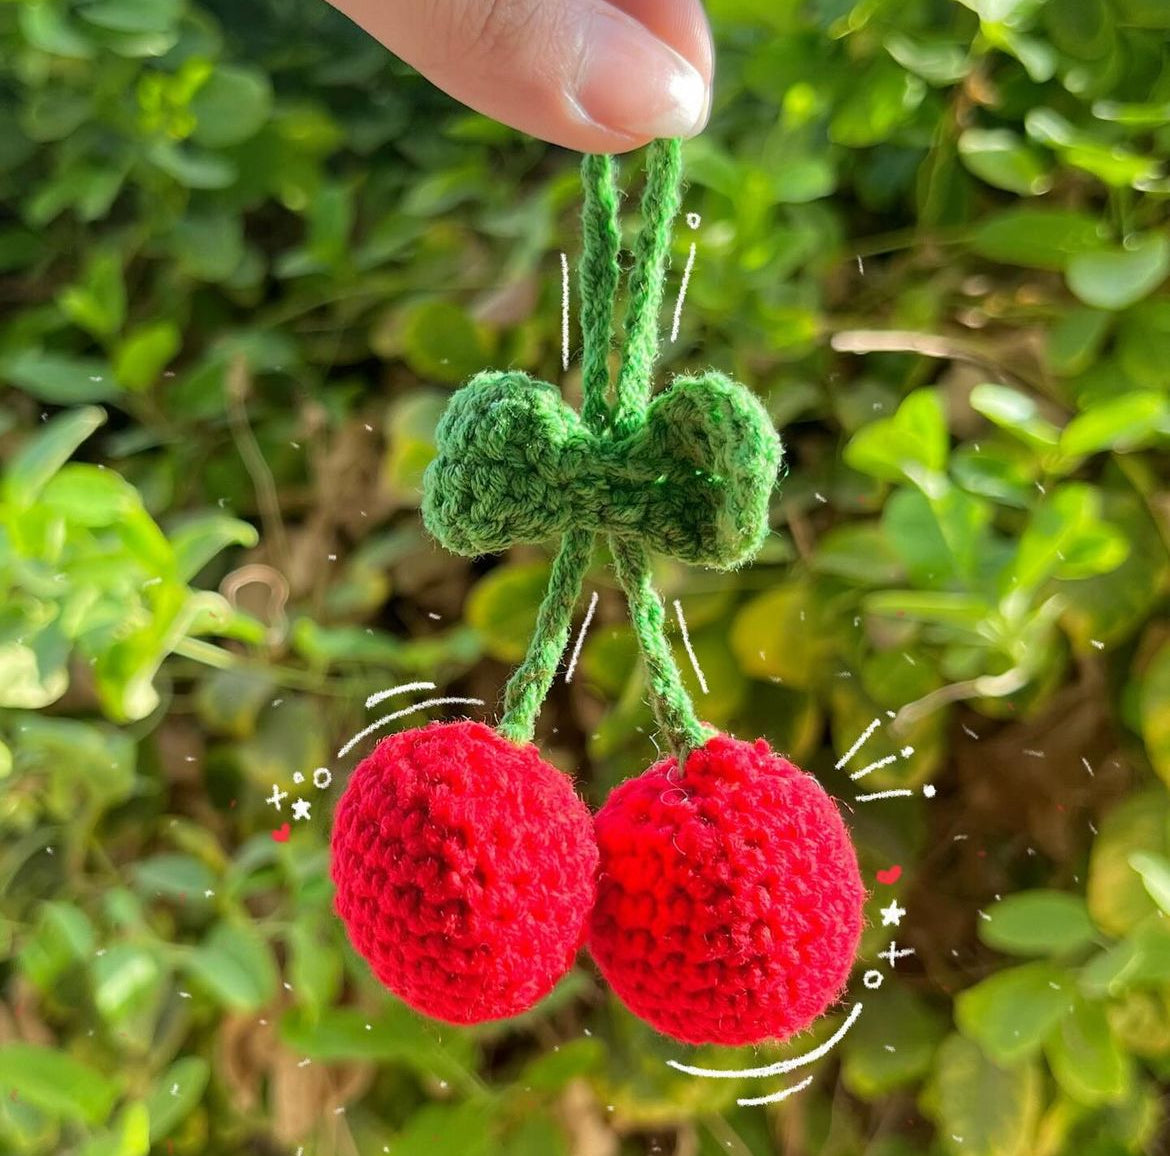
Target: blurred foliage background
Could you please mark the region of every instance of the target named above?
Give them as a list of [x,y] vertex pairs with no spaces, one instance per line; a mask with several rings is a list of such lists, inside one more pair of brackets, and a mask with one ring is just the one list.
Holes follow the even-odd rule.
[[[864,1015],[797,1097],[770,1107],[736,1105],[796,1081],[686,1077],[664,1060],[741,1068],[809,1050],[842,1024],[842,1010],[787,1047],[733,1050],[676,1047],[623,1012],[584,960],[549,999],[522,1019],[463,1031],[420,1020],[373,983],[330,912],[329,812],[351,763],[332,753],[367,721],[365,695],[407,679],[485,701],[487,718],[525,644],[549,560],[541,549],[467,562],[428,542],[416,511],[435,421],[451,391],[475,369],[517,365],[579,394],[578,374],[560,371],[560,252],[578,253],[578,158],[467,114],[315,0],[5,0],[0,23],[0,1152],[82,1156],[720,1154],[1099,1156],[1159,1152],[1170,1069],[1170,457],[1170,237],[1170,4],[1146,0],[710,0],[720,56],[712,126],[685,149],[692,230],[679,223],[669,301],[692,240],[699,250],[678,340],[664,348],[664,374],[714,365],[756,388],[784,433],[793,469],[774,506],[774,537],[756,566],[731,576],[663,564],[661,588],[684,606],[708,694],[678,652],[703,717],[746,738],[762,734],[817,774],[850,815],[867,875],[899,864],[902,879],[876,891],[853,987]],[[574,681],[559,683],[541,718],[540,743],[593,803],[653,759],[652,726],[622,601],[604,565],[590,576],[601,600]],[[314,808],[281,844],[266,797],[274,784]],[[910,747],[863,781],[914,797],[856,805],[849,770]],[[636,229],[637,156],[623,165],[628,233]],[[876,908],[896,895],[909,911],[900,928],[882,927]],[[844,770],[834,764],[877,717],[886,723]],[[878,960],[894,933],[915,952],[892,969]]]

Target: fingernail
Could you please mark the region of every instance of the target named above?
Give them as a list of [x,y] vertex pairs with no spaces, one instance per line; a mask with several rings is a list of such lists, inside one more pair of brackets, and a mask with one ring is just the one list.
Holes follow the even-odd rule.
[[652,35],[642,24],[622,12],[599,10],[590,15],[582,32],[582,54],[576,78],[576,91],[570,95],[586,119],[620,134],[661,138],[694,136],[705,126],[709,112],[709,88],[700,73],[679,53]]

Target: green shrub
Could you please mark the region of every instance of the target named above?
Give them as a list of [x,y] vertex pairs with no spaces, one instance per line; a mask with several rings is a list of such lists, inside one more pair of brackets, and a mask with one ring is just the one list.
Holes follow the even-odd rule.
[[[712,127],[686,146],[686,208],[701,224],[677,229],[672,294],[692,240],[698,252],[678,339],[663,349],[670,373],[714,365],[756,388],[784,432],[792,463],[759,564],[732,577],[661,564],[661,588],[683,605],[708,694],[677,652],[703,718],[743,735],[765,734],[849,804],[859,785],[834,764],[875,717],[866,790],[911,790],[912,801],[855,804],[853,823],[867,874],[897,861],[912,948],[808,1090],[772,1108],[737,1106],[780,1082],[696,1079],[663,1062],[751,1067],[812,1048],[842,1023],[836,1014],[788,1049],[677,1049],[622,1012],[584,962],[536,1011],[511,1023],[455,1031],[424,1022],[382,993],[347,947],[330,907],[326,830],[346,764],[331,754],[367,721],[363,697],[401,680],[494,702],[527,640],[548,560],[539,549],[472,563],[438,552],[422,533],[416,505],[438,415],[451,389],[480,367],[516,365],[577,392],[576,368],[560,377],[559,252],[578,253],[576,159],[458,109],[317,0],[14,0],[0,7],[0,896],[0,1150],[41,1154],[305,1152],[570,1154],[607,1135],[615,1152],[1108,1156],[1156,1151],[1170,1066],[1170,502],[1170,255],[1165,206],[1170,187],[1170,5],[1145,0],[710,0],[720,56]],[[590,579],[602,598],[573,683],[558,687],[541,720],[541,744],[594,802],[653,758],[651,717],[613,578],[600,565]],[[313,818],[274,843],[271,785],[313,800]],[[872,915],[856,983],[891,937]]]

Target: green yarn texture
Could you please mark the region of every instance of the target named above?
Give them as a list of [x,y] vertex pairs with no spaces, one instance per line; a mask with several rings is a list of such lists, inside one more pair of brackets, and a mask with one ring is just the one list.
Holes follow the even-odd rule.
[[584,245],[580,271],[583,401],[580,415],[565,403],[558,389],[519,370],[481,371],[453,397],[436,428],[437,455],[425,471],[422,516],[431,535],[453,552],[475,556],[562,537],[527,655],[506,688],[499,732],[515,742],[531,741],[539,709],[557,672],[597,534],[606,535],[646,668],[652,708],[666,742],[684,767],[686,755],[714,733],[697,720],[665,634],[665,609],[652,581],[651,552],[720,569],[740,567],[754,556],[768,534],[769,501],[783,465],[782,444],[765,409],[748,389],[715,370],[675,377],[666,390],[652,397],[661,307],[673,220],[681,203],[681,141],[671,140],[651,144],[625,318],[621,366],[614,384],[608,371],[621,244],[614,158],[588,155],[582,161]]
[[647,549],[690,563],[730,570],[756,554],[768,531],[768,503],[781,461],[778,441],[766,411],[750,392],[716,371],[678,378],[651,402],[635,431],[623,438],[594,434],[552,386],[518,371],[488,371],[478,375],[453,398],[438,425],[439,456],[430,464],[422,509],[427,528],[448,550],[471,556],[500,552],[514,545],[547,541],[575,527],[643,543]]

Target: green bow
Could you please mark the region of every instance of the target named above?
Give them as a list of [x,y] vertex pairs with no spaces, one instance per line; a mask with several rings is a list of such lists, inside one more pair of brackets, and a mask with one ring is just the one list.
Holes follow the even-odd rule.
[[633,433],[619,439],[590,430],[554,386],[519,371],[481,372],[453,397],[437,429],[438,454],[425,471],[422,511],[427,529],[449,550],[471,556],[502,551],[515,544],[544,542],[573,528],[640,540],[648,549],[686,562],[728,569],[744,564],[757,552],[768,532],[768,505],[782,459],[781,443],[763,406],[746,388],[714,370],[698,375],[677,377],[669,389],[653,398]]

